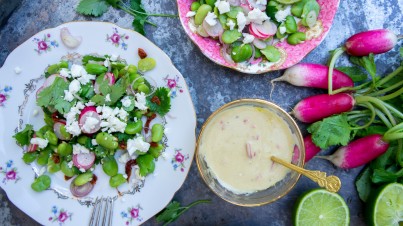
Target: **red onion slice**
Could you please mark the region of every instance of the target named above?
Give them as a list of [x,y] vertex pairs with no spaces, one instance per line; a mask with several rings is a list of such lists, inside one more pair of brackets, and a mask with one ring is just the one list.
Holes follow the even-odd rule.
[[66,121],[64,120],[56,120],[53,126],[54,133],[55,133],[58,138],[58,139],[63,140],[70,140],[71,136],[69,136],[67,137],[62,134],[60,130],[61,127],[66,125]]
[[83,185],[79,186],[77,186],[74,184],[74,180],[73,180],[70,185],[70,190],[73,196],[78,197],[78,198],[83,197],[87,195],[93,190],[94,186],[91,182],[88,182]]
[[212,37],[215,38],[219,37],[224,31],[224,30],[221,24],[217,21],[215,25],[213,26],[211,26],[204,20],[202,25],[207,34]]
[[259,49],[263,49],[267,47],[267,43],[263,41],[258,39],[254,39],[253,41],[253,45],[257,48]]
[[223,46],[220,50],[220,52],[222,56],[227,63],[231,65],[236,65],[236,64],[232,59],[230,55],[227,51],[228,51],[228,45],[223,45]]

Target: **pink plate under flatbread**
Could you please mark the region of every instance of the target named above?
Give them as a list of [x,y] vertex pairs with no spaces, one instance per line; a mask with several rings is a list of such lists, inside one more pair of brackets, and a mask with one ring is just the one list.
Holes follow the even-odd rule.
[[221,46],[218,41],[210,38],[205,38],[195,33],[195,29],[192,25],[191,18],[185,16],[190,10],[190,5],[195,0],[177,0],[180,20],[187,34],[190,38],[200,49],[205,56],[217,64],[245,73],[254,74],[259,74],[271,71],[289,68],[299,62],[310,52],[321,43],[329,31],[330,29],[339,4],[339,0],[317,0],[321,8],[316,25],[308,30],[304,30],[307,35],[307,39],[304,43],[297,45],[289,45],[285,40],[277,43],[274,45],[281,51],[282,55],[281,60],[275,63],[263,62],[253,64],[246,62],[232,64],[226,61],[222,56],[220,52]]

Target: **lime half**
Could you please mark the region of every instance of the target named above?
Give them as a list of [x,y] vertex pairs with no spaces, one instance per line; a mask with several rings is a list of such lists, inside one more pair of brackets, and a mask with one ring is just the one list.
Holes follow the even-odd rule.
[[297,225],[306,226],[306,225],[313,226],[329,226],[327,225],[340,226],[349,225],[350,218],[349,215],[349,209],[344,200],[341,196],[336,193],[332,193],[327,191],[323,189],[316,189],[306,193],[300,197],[296,204],[294,219],[294,225],[299,226]]
[[384,226],[399,226],[399,221],[401,226],[403,223],[403,185],[399,183],[390,183],[377,191],[367,203],[369,210],[367,213],[367,219],[371,225]]

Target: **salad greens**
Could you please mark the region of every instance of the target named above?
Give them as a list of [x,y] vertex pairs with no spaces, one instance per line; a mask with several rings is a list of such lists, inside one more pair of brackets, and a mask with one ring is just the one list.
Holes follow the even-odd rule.
[[101,165],[105,174],[110,177],[109,183],[111,187],[117,187],[129,181],[134,166],[136,180],[142,180],[146,176],[154,172],[155,162],[165,147],[162,141],[164,134],[164,126],[151,121],[158,115],[163,116],[168,113],[171,107],[169,89],[164,87],[155,87],[142,75],[155,68],[155,61],[151,58],[153,62],[151,66],[142,67],[142,71],[138,71],[136,65],[128,65],[124,59],[114,55],[97,56],[87,55],[82,57],[82,64],[75,64],[63,61],[49,66],[44,73],[46,80],[37,92],[36,104],[43,109],[45,125],[38,130],[34,130],[32,125],[27,124],[24,129],[13,136],[19,146],[26,147],[22,159],[27,164],[35,163],[46,168],[46,173],[39,176],[33,183],[31,187],[36,191],[44,191],[50,186],[51,180],[48,174],[62,172],[67,180],[73,178],[70,189],[74,196],[83,197],[91,191],[96,181],[96,175],[92,172],[97,165]]
[[157,214],[156,218],[157,222],[162,223],[164,223],[164,225],[171,223],[177,219],[178,219],[180,215],[181,215],[192,207],[199,204],[204,203],[209,203],[212,201],[208,200],[200,200],[193,202],[187,206],[181,206],[179,202],[175,201],[170,202],[164,210],[158,214]]

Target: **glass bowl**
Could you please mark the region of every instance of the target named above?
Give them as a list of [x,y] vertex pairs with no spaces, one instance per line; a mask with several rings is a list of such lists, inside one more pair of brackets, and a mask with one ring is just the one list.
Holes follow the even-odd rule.
[[302,168],[304,165],[305,153],[305,149],[301,133],[296,123],[289,114],[273,103],[259,99],[239,99],[224,105],[214,112],[212,114],[206,121],[202,127],[196,145],[196,160],[199,172],[207,185],[211,190],[221,198],[235,205],[252,207],[253,206],[261,206],[275,201],[286,195],[294,186],[300,177],[299,173],[286,169],[288,171],[285,177],[270,187],[259,191],[248,193],[244,193],[234,192],[222,185],[211,171],[204,157],[200,152],[200,147],[206,138],[205,138],[204,133],[214,120],[218,114],[226,110],[242,106],[250,106],[262,108],[270,111],[280,117],[287,125],[291,132],[291,138],[294,143],[294,150],[289,150],[291,153],[291,163]]

